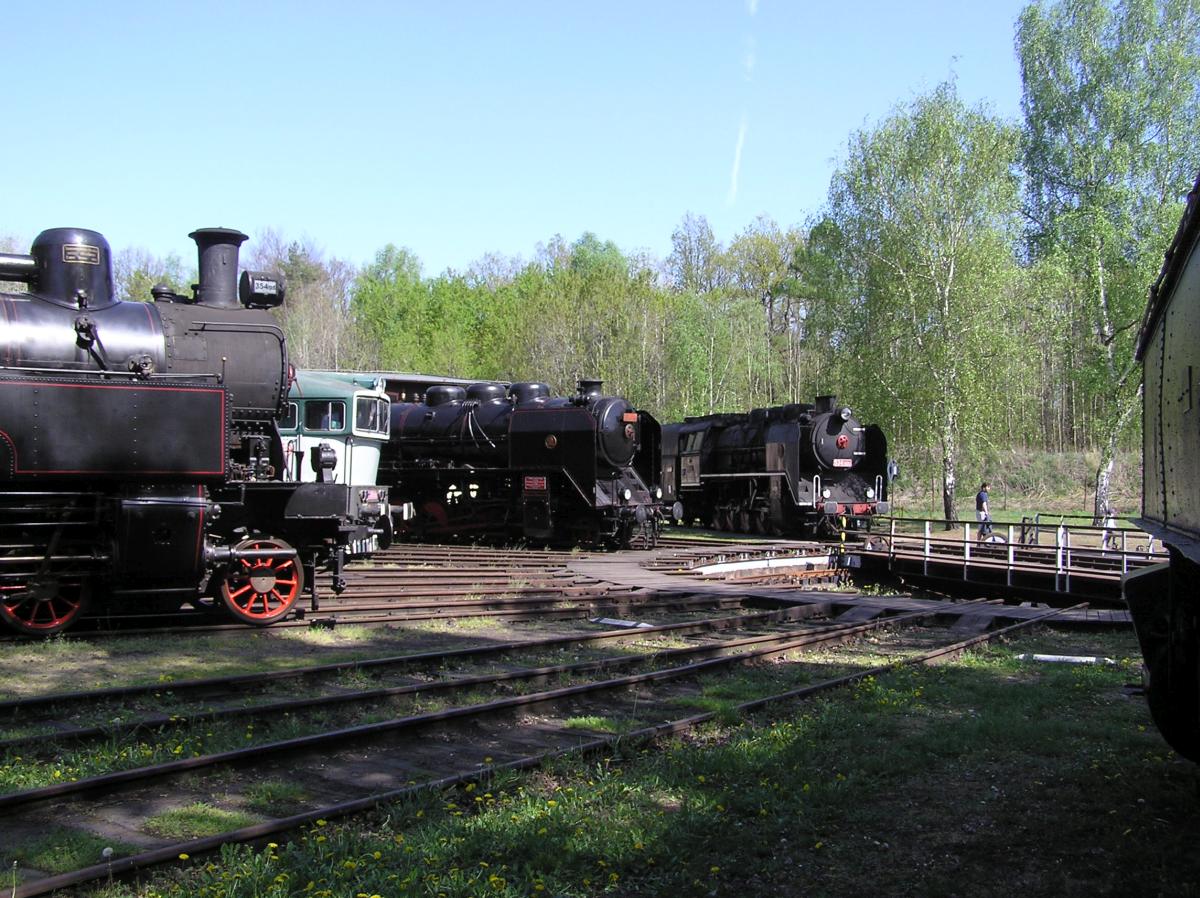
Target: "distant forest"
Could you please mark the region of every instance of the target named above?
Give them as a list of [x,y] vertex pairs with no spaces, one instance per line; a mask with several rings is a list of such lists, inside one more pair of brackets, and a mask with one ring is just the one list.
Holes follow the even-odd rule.
[[[1200,164],[1200,20],[1194,0],[1068,0],[1027,5],[1017,22],[1015,48],[1022,75],[1022,118],[1013,122],[960,100],[953,80],[897,106],[879,123],[849,135],[822,210],[804,225],[782,227],[764,215],[723,246],[702,215],[682,215],[666,260],[629,253],[593,234],[547,240],[530,262],[490,255],[465,270],[427,276],[413,252],[388,243],[361,269],[270,231],[255,238],[245,264],[284,273],[289,301],[280,314],[297,367],[420,371],[486,379],[533,379],[569,392],[578,376],[592,376],[662,419],[838,395],[864,419],[884,426],[897,456],[915,476],[939,476],[947,511],[952,508],[959,478],[983,452],[1000,447],[1096,451],[1096,503],[1104,504],[1117,450],[1138,448],[1140,374],[1132,353],[1146,299]],[[145,300],[156,281],[186,287],[193,275],[179,259],[126,250],[117,255],[118,286],[125,298]]]

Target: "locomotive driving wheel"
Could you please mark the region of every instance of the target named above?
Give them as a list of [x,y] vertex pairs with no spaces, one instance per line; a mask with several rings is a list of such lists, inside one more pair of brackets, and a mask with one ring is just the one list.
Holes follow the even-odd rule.
[[[240,622],[255,626],[267,626],[283,618],[294,606],[303,589],[304,581],[303,569],[295,552],[289,556],[234,560],[219,583],[219,596],[226,609]],[[238,544],[235,551],[245,551],[280,549],[291,550],[289,544],[277,539],[264,537],[247,539]]]
[[7,626],[26,635],[39,636],[53,635],[72,625],[86,610],[90,597],[90,585],[86,578],[47,578],[20,584],[7,584],[0,587],[0,617]]

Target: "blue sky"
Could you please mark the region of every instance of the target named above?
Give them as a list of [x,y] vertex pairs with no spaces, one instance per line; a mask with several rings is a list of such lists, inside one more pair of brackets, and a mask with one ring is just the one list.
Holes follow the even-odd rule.
[[361,265],[388,242],[412,248],[429,274],[464,268],[487,252],[531,258],[538,243],[591,231],[627,250],[668,254],[671,233],[687,211],[706,216],[724,242],[765,213],[783,225],[802,224],[823,205],[832,172],[851,132],[877,122],[893,107],[955,74],[964,100],[988,102],[999,115],[1018,117],[1020,86],[1012,33],[1021,2],[812,3],[752,0],[717,2],[379,2],[66,2],[6,4],[5,177],[0,232],[24,245],[43,228],[68,225],[100,229],[115,249],[134,247],[195,258],[187,232],[199,226],[234,226],[254,236],[266,227],[312,243],[328,254]]

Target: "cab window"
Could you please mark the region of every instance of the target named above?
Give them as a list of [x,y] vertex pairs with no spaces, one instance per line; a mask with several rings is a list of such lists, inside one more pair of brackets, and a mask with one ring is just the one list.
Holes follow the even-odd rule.
[[326,402],[316,401],[307,401],[305,405],[305,429],[311,431],[341,431],[345,425],[345,403],[341,401]]
[[369,397],[356,397],[355,426],[357,430],[383,434],[387,434],[389,430],[389,413],[388,402],[382,399]]
[[287,402],[284,407],[283,416],[279,423],[280,430],[293,430],[297,428],[298,416],[298,411],[297,404],[293,402]]

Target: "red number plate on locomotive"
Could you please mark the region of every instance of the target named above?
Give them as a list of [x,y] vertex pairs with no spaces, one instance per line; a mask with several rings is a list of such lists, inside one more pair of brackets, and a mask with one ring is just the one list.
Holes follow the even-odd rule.
[[525,476],[524,481],[524,489],[528,491],[543,492],[547,490],[547,478],[544,476]]

